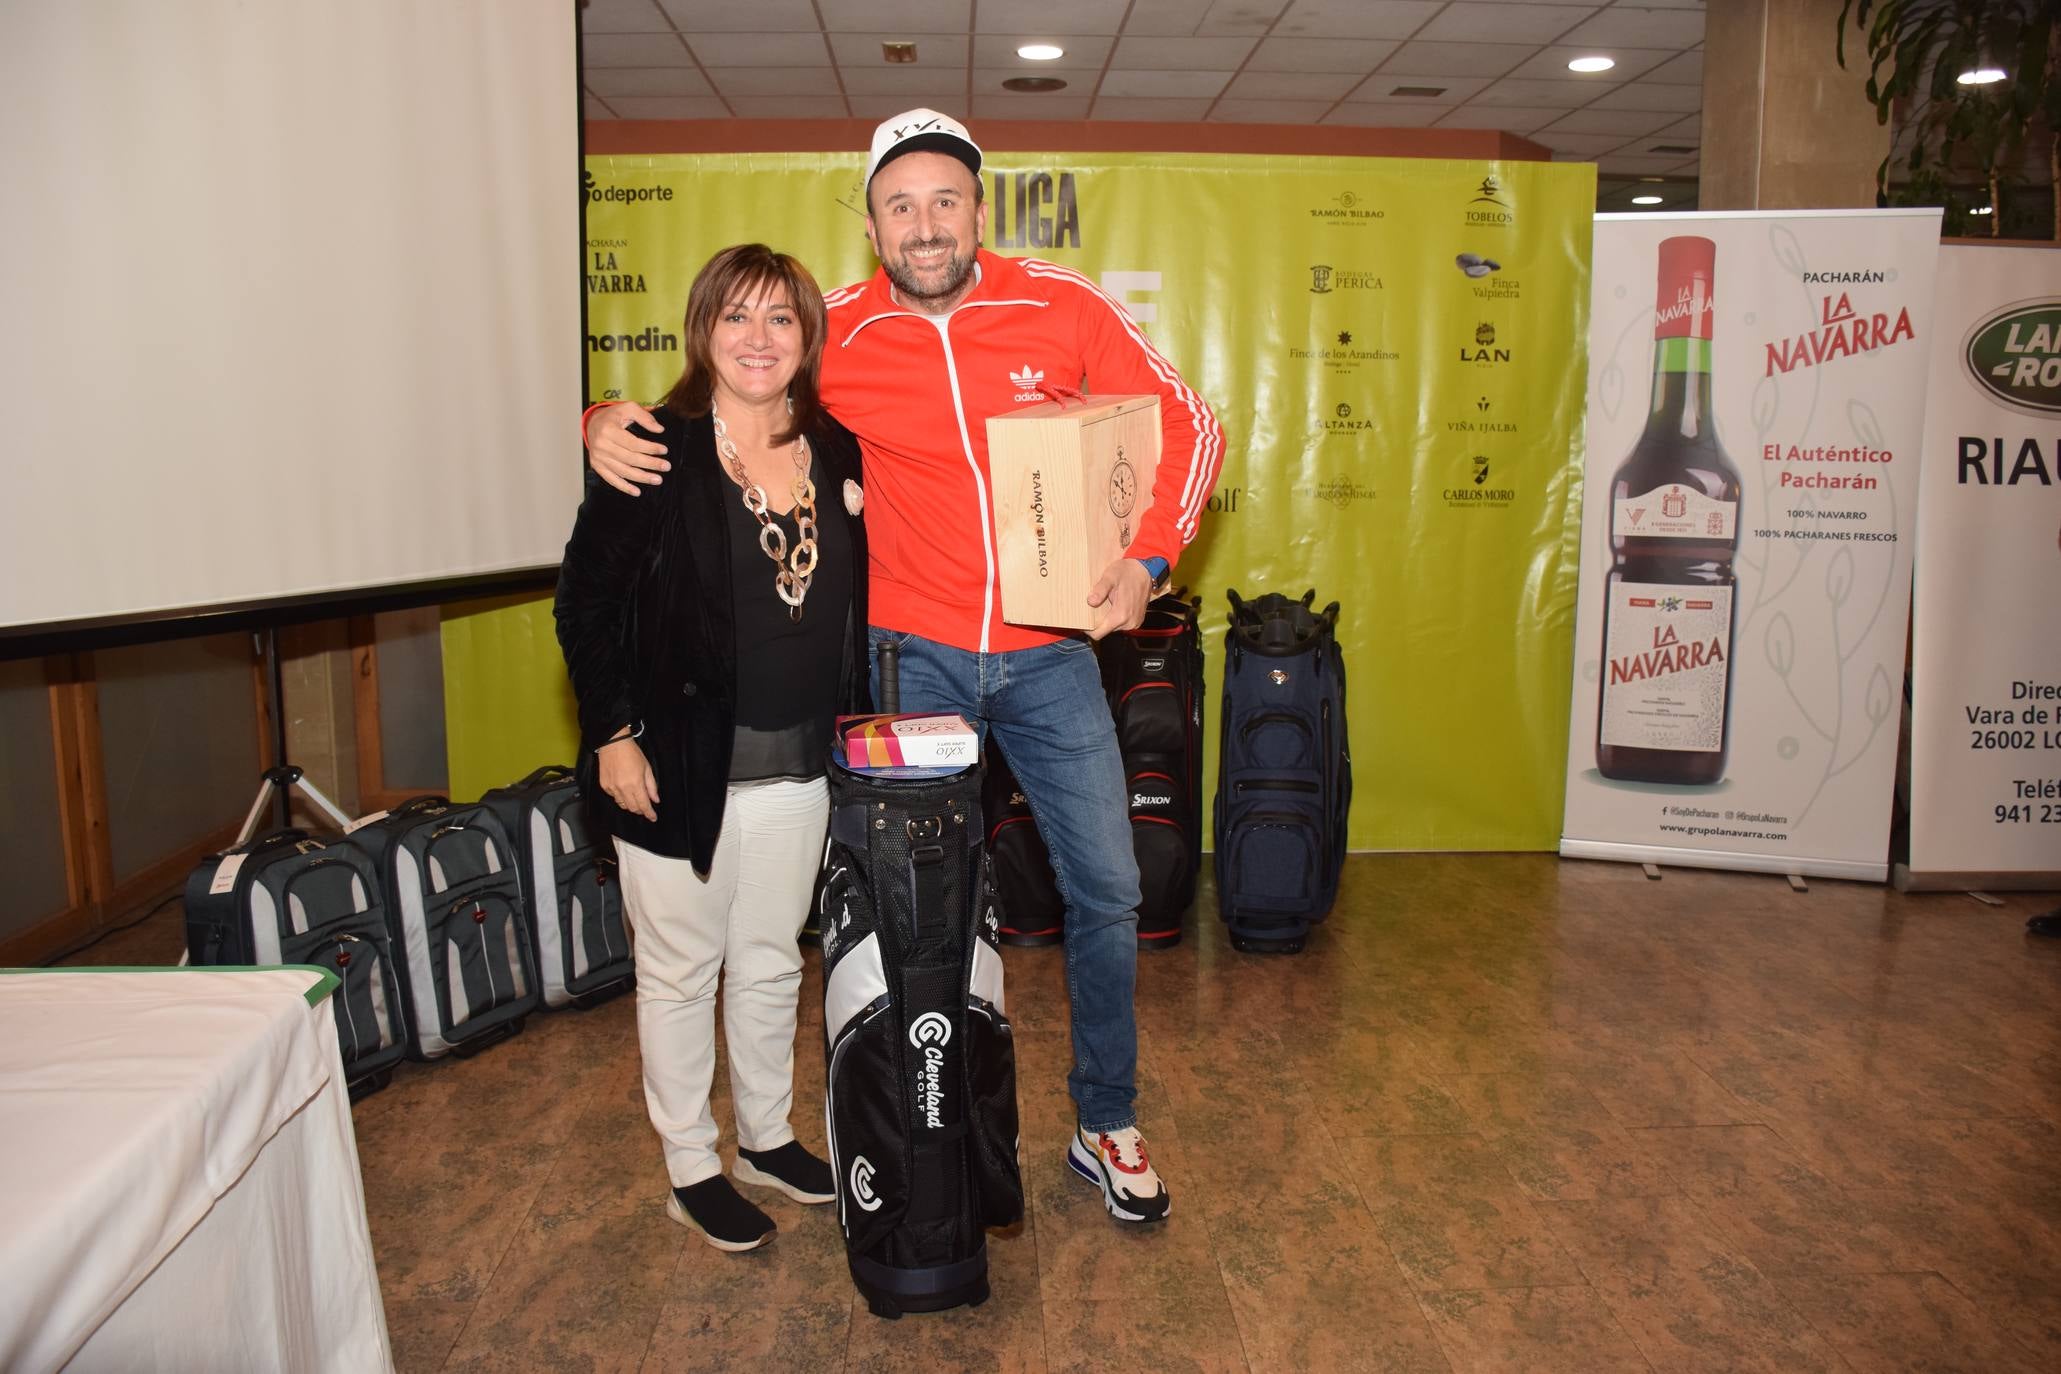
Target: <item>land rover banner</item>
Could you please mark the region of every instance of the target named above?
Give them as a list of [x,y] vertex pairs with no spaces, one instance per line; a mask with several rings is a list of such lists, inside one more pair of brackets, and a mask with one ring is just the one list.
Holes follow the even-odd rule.
[[1599,216],[1595,228],[1586,471],[1563,855],[1877,880],[1885,879],[1927,370],[1934,355],[1933,286],[1938,210]]
[[[1075,266],[1122,303],[1221,416],[1227,459],[1207,517],[1175,576],[1203,599],[1210,696],[1206,786],[1215,786],[1217,687],[1229,588],[1340,601],[1356,784],[1348,841],[1355,848],[1550,849],[1558,835],[1575,572],[1573,531],[1593,168],[1542,163],[1233,156],[993,153],[983,176],[989,248]],[[653,399],[679,374],[681,309],[693,274],[717,247],[757,239],[798,255],[828,289],[872,274],[856,153],[592,157],[587,166],[588,351],[593,398]],[[546,604],[530,604],[455,623],[447,641],[453,686],[453,786],[464,792],[572,752],[570,709],[500,715],[511,674],[555,674]]]
[[1952,244],[1941,248],[1915,573],[1911,716],[1910,849],[1900,886],[2061,887],[2061,249]]

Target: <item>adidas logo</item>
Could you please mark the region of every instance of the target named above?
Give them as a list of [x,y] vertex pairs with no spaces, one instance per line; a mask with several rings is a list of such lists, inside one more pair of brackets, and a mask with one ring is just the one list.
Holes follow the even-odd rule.
[[1034,370],[1027,362],[1020,371],[1013,370],[1008,373],[1011,382],[1017,389],[1013,399],[1018,402],[1036,402],[1046,399],[1036,388],[1044,381],[1045,373],[1040,370]]

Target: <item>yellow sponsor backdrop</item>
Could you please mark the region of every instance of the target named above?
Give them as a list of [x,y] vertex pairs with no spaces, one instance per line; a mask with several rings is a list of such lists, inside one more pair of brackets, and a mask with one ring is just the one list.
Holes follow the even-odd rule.
[[[1227,587],[1340,600],[1356,783],[1349,842],[1357,849],[1553,849],[1560,829],[1573,620],[1593,169],[1585,165],[1392,159],[1010,153],[994,155],[985,174],[989,248],[1073,265],[1122,300],[1220,415],[1228,453],[1211,512],[1176,576],[1203,596],[1210,672],[1210,785]],[[678,375],[680,314],[694,271],[720,246],[755,239],[797,255],[831,288],[871,273],[856,155],[754,154],[589,158],[587,190],[590,385],[596,398],[653,399]],[[468,795],[571,753],[574,737],[546,599],[449,620],[445,645],[453,794]]]

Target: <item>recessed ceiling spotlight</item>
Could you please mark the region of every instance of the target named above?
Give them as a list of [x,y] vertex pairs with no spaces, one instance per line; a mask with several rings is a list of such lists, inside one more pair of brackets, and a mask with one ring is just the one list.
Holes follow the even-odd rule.
[[1663,203],[1663,198],[1657,195],[1647,194],[1632,197],[1631,203],[1635,205],[1658,205]]
[[882,46],[883,60],[891,64],[910,64],[918,61],[916,46],[913,42],[899,41],[883,41]]
[[1006,89],[1014,92],[1031,93],[1044,93],[1055,92],[1066,88],[1067,82],[1056,77],[1034,76],[1006,78],[1001,84]]
[[1033,43],[1021,46],[1016,50],[1019,57],[1029,61],[1049,61],[1056,60],[1064,56],[1064,49],[1054,44]]
[[2006,80],[2008,75],[2004,70],[1993,67],[1982,67],[1962,72],[1956,77],[1957,83],[1965,86],[1988,85]]
[[1616,65],[1615,60],[1607,56],[1593,55],[1575,58],[1567,63],[1568,69],[1579,73],[1595,73],[1610,70]]
[[1980,207],[1974,207],[1969,210],[1969,214],[1976,216],[1988,216],[1993,214],[1993,206],[1982,206]]

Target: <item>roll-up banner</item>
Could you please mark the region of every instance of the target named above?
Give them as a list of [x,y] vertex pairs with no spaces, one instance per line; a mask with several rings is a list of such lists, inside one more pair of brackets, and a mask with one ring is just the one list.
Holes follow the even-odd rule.
[[1584,513],[1562,855],[1869,880],[1885,880],[1910,586],[1910,558],[1932,322],[1938,210],[1598,216],[1595,228]]
[[1950,244],[1941,248],[1916,552],[1912,671],[1909,865],[1899,865],[1897,885],[1915,888],[2061,888],[2061,249]]
[[[983,175],[991,250],[1054,260],[1085,274],[1121,303],[1218,413],[1227,448],[1220,484],[1175,577],[1202,598],[1210,698],[1205,782],[1213,789],[1226,588],[1339,600],[1356,781],[1348,840],[1355,849],[1550,849],[1558,839],[1576,566],[1573,542],[1594,168],[1583,164],[1232,155],[991,153]],[[586,164],[589,375],[595,399],[653,399],[679,375],[681,310],[693,275],[717,248],[757,238],[799,256],[828,290],[873,273],[856,152],[589,157]],[[514,677],[562,681],[546,600],[448,622],[445,644],[451,715],[479,723],[451,733],[451,785],[462,796],[569,753],[576,742],[567,703],[550,712],[507,690]]]

